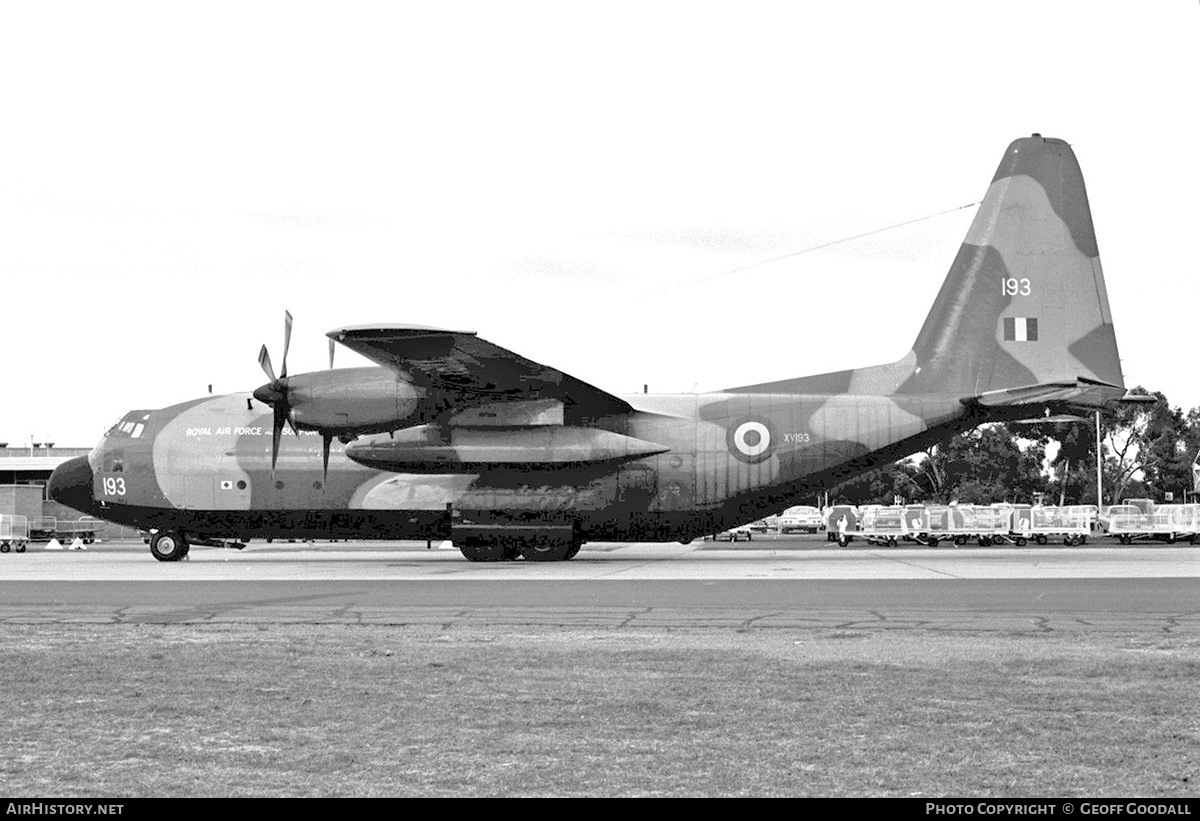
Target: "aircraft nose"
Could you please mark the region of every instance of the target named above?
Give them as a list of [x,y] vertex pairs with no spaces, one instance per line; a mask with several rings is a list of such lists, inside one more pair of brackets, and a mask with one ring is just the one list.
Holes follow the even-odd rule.
[[56,468],[51,474],[48,485],[48,491],[51,499],[81,512],[89,512],[93,506],[93,472],[85,455],[67,460]]

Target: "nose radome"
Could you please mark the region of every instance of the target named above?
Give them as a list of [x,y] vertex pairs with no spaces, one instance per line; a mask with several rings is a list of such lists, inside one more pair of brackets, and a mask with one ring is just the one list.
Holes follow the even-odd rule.
[[52,472],[48,485],[50,499],[82,512],[91,512],[93,505],[93,472],[86,456],[80,456],[65,461]]

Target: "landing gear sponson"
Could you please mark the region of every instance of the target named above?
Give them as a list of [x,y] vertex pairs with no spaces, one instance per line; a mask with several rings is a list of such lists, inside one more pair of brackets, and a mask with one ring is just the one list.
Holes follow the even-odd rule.
[[[460,525],[452,529],[453,542],[468,560],[478,562],[492,562],[511,561],[518,558],[540,562],[571,560],[580,550],[583,540],[577,526],[480,526]],[[192,543],[181,530],[167,529],[154,532],[150,539],[150,550],[155,559],[165,562],[178,561],[186,557]],[[195,539],[193,543],[217,546],[243,546],[204,539]]]

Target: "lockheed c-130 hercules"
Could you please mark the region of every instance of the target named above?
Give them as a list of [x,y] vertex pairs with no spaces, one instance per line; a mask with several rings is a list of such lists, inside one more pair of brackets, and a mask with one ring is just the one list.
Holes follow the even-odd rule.
[[451,540],[470,561],[570,560],[585,541],[686,541],[774,514],[804,496],[989,421],[1007,421],[1104,408],[1125,396],[1123,377],[1085,186],[1075,155],[1067,142],[1035,135],[1010,144],[912,349],[897,362],[697,394],[617,396],[465,332],[406,325],[354,326],[330,331],[330,352],[338,342],[379,365],[287,375],[291,317],[286,317],[283,368],[277,377],[264,345],[259,359],[269,381],[251,394],[208,396],[157,410],[132,410],[87,455],[63,463],[50,478],[51,498],[88,514],[150,531],[153,557],[166,562],[185,557],[191,544],[232,545],[262,537]]

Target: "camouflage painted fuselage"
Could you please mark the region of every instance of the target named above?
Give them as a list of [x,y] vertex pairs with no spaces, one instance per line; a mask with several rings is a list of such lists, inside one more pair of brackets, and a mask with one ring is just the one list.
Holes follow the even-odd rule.
[[[130,412],[90,454],[96,515],[145,529],[177,528],[211,537],[240,538],[288,535],[446,539],[455,520],[578,522],[588,540],[686,540],[781,511],[796,497],[828,486],[979,422],[956,397],[823,396],[719,393],[700,395],[626,397],[636,412],[600,421],[601,428],[664,446],[668,452],[618,464],[568,464],[550,469],[508,468],[477,473],[401,474],[367,468],[345,457],[342,446],[334,444],[327,477],[321,472],[321,437],[314,432],[284,433],[276,469],[272,476],[270,412],[248,408],[245,394],[211,397],[160,410]],[[123,426],[143,425],[135,439]]]

